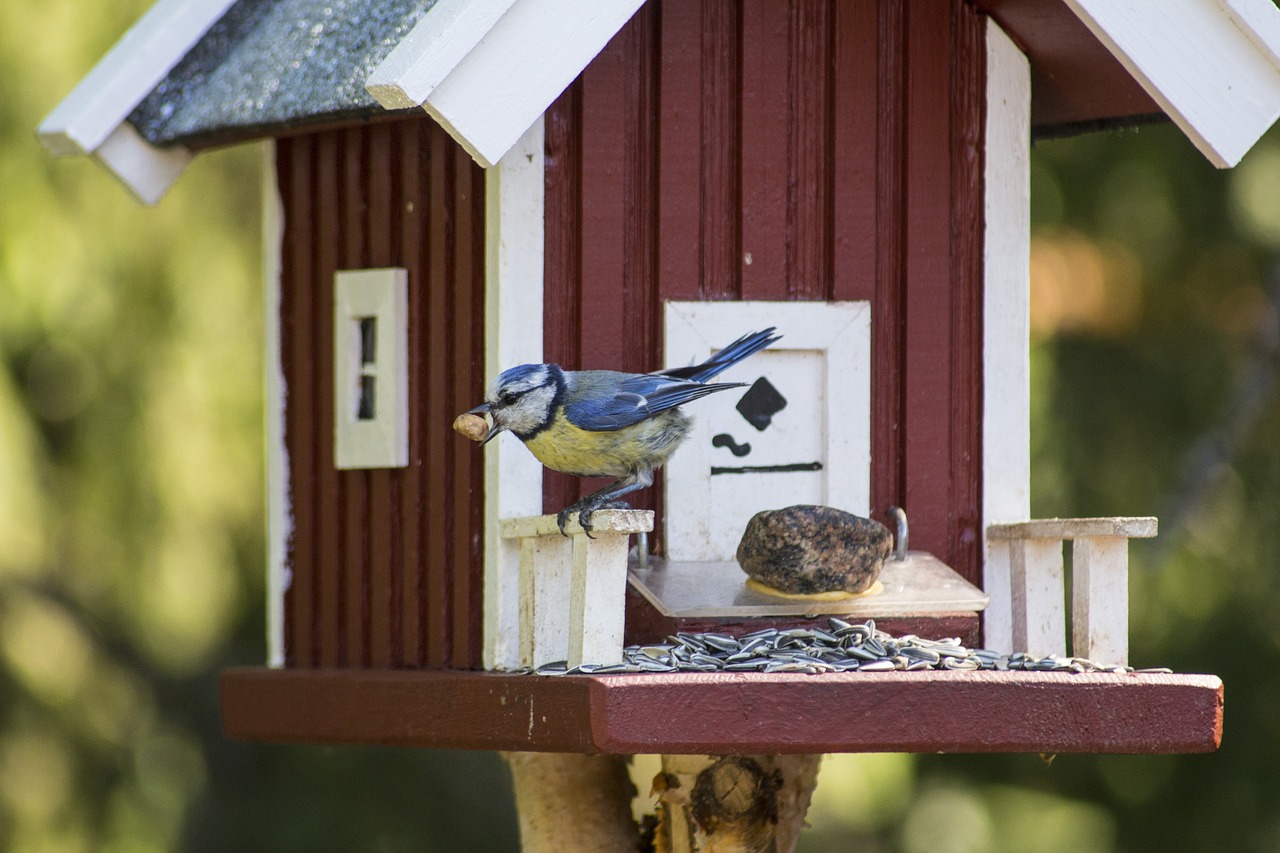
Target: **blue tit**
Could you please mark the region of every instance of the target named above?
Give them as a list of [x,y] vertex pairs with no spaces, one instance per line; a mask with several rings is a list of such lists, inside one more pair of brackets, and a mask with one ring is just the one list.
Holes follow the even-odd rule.
[[600,370],[568,371],[555,364],[525,364],[501,372],[482,403],[469,413],[490,415],[492,422],[484,443],[505,430],[516,435],[545,467],[579,477],[605,476],[615,478],[615,482],[585,497],[559,512],[557,518],[562,535],[568,518],[577,511],[579,523],[589,534],[591,513],[602,508],[627,508],[619,497],[653,484],[653,471],[665,463],[690,430],[691,418],[679,409],[681,405],[713,393],[739,387],[745,383],[707,383],[725,370],[780,339],[773,327],[741,337],[701,364],[644,374]]

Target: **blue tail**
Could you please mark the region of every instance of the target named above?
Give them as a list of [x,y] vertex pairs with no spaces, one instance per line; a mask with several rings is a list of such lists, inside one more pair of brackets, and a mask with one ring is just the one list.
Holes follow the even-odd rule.
[[780,339],[782,335],[773,335],[777,327],[770,327],[764,330],[744,335],[718,352],[702,364],[665,370],[660,374],[676,378],[704,382],[708,381],[742,360],[763,349]]

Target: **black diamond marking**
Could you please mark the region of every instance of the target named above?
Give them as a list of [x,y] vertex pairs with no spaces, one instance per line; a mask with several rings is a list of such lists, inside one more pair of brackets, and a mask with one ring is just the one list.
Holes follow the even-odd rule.
[[760,377],[736,404],[736,408],[747,422],[762,432],[770,426],[774,415],[786,407],[787,401],[773,385],[764,377]]

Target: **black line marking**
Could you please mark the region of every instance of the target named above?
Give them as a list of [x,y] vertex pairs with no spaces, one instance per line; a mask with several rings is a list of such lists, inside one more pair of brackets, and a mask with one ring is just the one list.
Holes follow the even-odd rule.
[[821,462],[810,462],[775,465],[728,467],[717,467],[713,466],[710,470],[712,475],[731,474],[762,473],[797,472],[822,470],[823,466]]

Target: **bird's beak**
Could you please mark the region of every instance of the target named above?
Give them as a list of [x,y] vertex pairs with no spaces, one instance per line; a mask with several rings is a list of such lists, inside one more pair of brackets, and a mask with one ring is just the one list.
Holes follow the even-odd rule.
[[[485,443],[486,444],[506,428],[501,425],[494,419],[488,433],[480,443],[482,447]],[[488,414],[492,417],[490,412],[491,408],[490,403],[486,402],[480,404],[467,412],[467,414],[477,414],[481,415]]]

